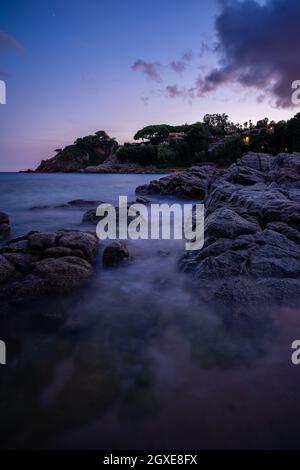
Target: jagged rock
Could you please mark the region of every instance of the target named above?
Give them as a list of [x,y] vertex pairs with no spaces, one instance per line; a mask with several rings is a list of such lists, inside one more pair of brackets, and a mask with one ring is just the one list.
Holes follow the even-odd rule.
[[245,167],[237,165],[232,165],[226,174],[225,180],[230,182],[234,184],[237,184],[245,186],[250,185],[254,185],[258,183],[263,183],[266,181],[265,174],[262,172],[257,170],[250,167]]
[[95,234],[71,230],[59,230],[51,234],[37,232],[28,234],[11,241],[1,248],[0,263],[0,300],[8,302],[16,302],[36,298],[48,294],[65,292],[79,286],[88,280],[93,275],[93,263],[97,255],[99,243]]
[[289,154],[281,153],[275,158],[271,168],[270,175],[270,179],[278,184],[285,189],[294,189],[292,188],[300,189],[300,181],[299,177],[300,171],[300,154]]
[[118,264],[124,260],[124,259],[129,258],[129,253],[125,243],[122,241],[118,241],[111,244],[106,247],[103,253],[103,264],[110,267]]
[[[248,300],[255,297],[255,286],[259,284],[258,292],[264,299],[271,295],[282,299],[289,295],[290,299],[300,298],[300,192],[299,188],[300,170],[300,155],[281,154],[276,157],[252,153],[246,155],[211,184],[205,200],[206,217],[205,224],[205,241],[203,249],[197,252],[185,253],[180,262],[181,268],[192,273],[203,282],[208,278],[214,286],[222,284],[222,290],[214,290],[215,297],[241,299],[243,294]],[[247,292],[234,293],[236,286],[243,287]],[[265,293],[262,286],[268,287]]]
[[205,233],[206,237],[213,237],[217,238],[219,237],[232,239],[238,237],[239,235],[250,234],[256,233],[260,229],[259,225],[252,222],[248,221],[232,210],[225,207],[221,207],[208,216],[205,222]]
[[241,158],[239,162],[238,161],[239,166],[242,166],[247,167],[260,172],[268,172],[273,164],[275,159],[274,156],[267,154],[261,153],[249,152]]
[[207,193],[210,184],[217,174],[217,170],[213,167],[192,167],[192,168],[182,172],[169,175],[158,180],[152,180],[149,184],[140,186],[136,188],[136,193],[141,194],[147,194],[174,195],[179,197],[204,199]]
[[231,208],[242,216],[255,218],[262,224],[276,221],[290,223],[293,225],[299,225],[300,209],[300,204],[290,199],[279,187],[274,187],[271,185],[259,184],[252,186],[243,187],[238,185],[234,185],[224,181],[219,181],[213,186],[205,204],[207,212],[207,215],[213,212],[220,207],[226,206]]

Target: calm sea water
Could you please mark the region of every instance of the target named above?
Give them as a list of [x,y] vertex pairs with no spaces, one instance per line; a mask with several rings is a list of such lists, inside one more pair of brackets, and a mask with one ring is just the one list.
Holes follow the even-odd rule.
[[[211,305],[200,303],[198,294],[201,286],[188,275],[178,272],[178,260],[184,249],[182,242],[127,242],[132,261],[120,268],[104,270],[101,263],[102,245],[96,267],[95,276],[88,287],[63,298],[55,298],[18,311],[15,316],[0,323],[0,338],[8,342],[8,365],[0,368],[0,422],[1,448],[159,449],[280,448],[299,448],[300,444],[298,429],[300,420],[300,368],[291,364],[291,342],[300,336],[300,309],[264,306],[262,315],[246,318],[229,317]],[[134,188],[153,179],[154,175],[0,174],[0,209],[10,214],[14,237],[32,230],[50,230],[67,227],[84,228],[81,223],[84,208],[54,208],[73,199],[96,199],[116,203],[119,195],[128,195],[129,200],[135,200]],[[40,210],[36,206],[48,206]]]

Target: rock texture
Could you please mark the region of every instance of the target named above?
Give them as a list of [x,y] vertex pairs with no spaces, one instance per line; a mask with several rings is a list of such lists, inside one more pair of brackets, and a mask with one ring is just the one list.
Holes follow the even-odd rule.
[[136,189],[137,194],[161,195],[171,195],[180,197],[197,199],[195,198],[203,199],[207,194],[211,184],[222,172],[222,170],[217,170],[214,166],[210,165],[208,166],[200,166],[202,167],[195,166],[185,171],[178,172],[174,174],[169,175],[158,180],[152,180],[149,184],[140,186]]
[[300,154],[280,154],[276,157],[265,154],[248,153],[240,161],[221,172],[215,169],[208,171],[194,168],[178,175],[172,175],[139,188],[136,191],[148,194],[175,194],[181,197],[197,197],[205,203],[205,243],[202,250],[194,252],[186,252],[180,261],[181,268],[185,271],[192,272],[214,299],[234,301],[240,308],[243,302],[262,299],[276,300],[300,298]]
[[46,294],[63,293],[73,288],[78,287],[90,279],[93,273],[93,263],[98,252],[98,239],[94,234],[86,232],[62,230],[52,233],[31,232],[22,237],[12,240],[0,249],[0,300],[12,302],[34,299]]
[[300,154],[281,154],[276,157],[258,154],[247,154],[236,165],[232,165],[222,176],[213,183],[205,199],[206,216],[205,225],[205,246],[200,252],[184,254],[181,263],[182,269],[193,272],[198,279],[211,279],[219,281],[218,285],[223,287],[223,295],[231,296],[241,302],[241,298],[263,298],[269,295],[272,300],[292,299],[300,297],[300,159]]

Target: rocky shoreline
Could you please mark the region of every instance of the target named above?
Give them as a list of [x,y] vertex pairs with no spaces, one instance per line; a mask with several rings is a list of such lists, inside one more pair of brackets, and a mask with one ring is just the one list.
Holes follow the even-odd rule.
[[221,303],[226,299],[241,309],[249,302],[260,303],[264,300],[277,301],[292,301],[300,298],[300,154],[280,154],[276,157],[265,154],[249,153],[225,171],[209,167],[200,169],[192,168],[182,173],[168,176],[137,188],[137,193],[148,194],[174,195],[184,197],[193,197],[197,195],[205,204],[205,244],[201,251],[185,253],[180,260],[180,269],[193,274],[203,286],[207,285],[206,294],[212,300],[220,299]]
[[[280,154],[276,157],[266,154],[248,153],[227,169],[219,169],[212,165],[204,166],[195,166],[187,170],[167,176],[135,189],[138,194],[168,195],[193,199],[205,204],[205,242],[203,250],[183,253],[179,261],[178,269],[192,275],[199,284],[199,295],[206,301],[234,305],[238,311],[246,310],[249,303],[258,305],[263,301],[292,302],[300,300],[300,154]],[[8,242],[0,248],[0,301],[13,302],[36,298],[54,293],[61,294],[85,284],[93,275],[99,244],[96,234],[87,231],[61,230],[49,234],[33,232]],[[114,266],[130,257],[125,244],[118,242],[104,248],[103,265]],[[90,208],[83,214],[83,223],[92,225],[97,223],[96,209],[91,207],[98,205],[99,201],[75,200],[60,207]],[[9,220],[7,214],[1,213],[1,225],[8,237]],[[136,201],[150,203],[142,195]]]

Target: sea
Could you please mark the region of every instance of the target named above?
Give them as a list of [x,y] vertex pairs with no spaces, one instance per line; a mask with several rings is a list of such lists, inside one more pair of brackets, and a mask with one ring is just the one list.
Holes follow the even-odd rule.
[[[7,345],[7,365],[0,365],[0,447],[8,449],[145,449],[149,450],[166,449],[287,449],[300,447],[299,425],[300,421],[300,367],[291,362],[291,343],[300,337],[300,308],[267,304],[255,315],[249,304],[249,314],[239,316],[200,299],[201,281],[179,269],[179,261],[184,252],[184,242],[176,240],[128,241],[130,260],[117,268],[105,268],[102,264],[102,254],[107,242],[101,242],[93,278],[87,286],[62,297],[55,296],[30,307],[23,305],[10,317],[0,314],[0,337]],[[17,237],[33,230],[48,232],[63,228],[94,231],[96,226],[82,225],[82,218],[87,207],[66,205],[71,200],[96,200],[117,204],[119,195],[128,196],[128,201],[136,201],[135,188],[163,175],[134,175],[1,173],[0,178],[0,210],[9,214],[12,228],[11,237]]]

